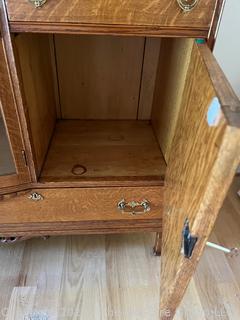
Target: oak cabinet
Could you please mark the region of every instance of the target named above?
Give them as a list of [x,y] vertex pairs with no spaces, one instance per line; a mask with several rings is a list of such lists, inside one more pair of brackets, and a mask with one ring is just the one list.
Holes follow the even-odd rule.
[[[221,1],[199,0],[193,10],[187,13],[182,12],[176,1],[129,1],[125,3],[113,0],[106,6],[105,2],[76,0],[66,1],[49,0],[40,8],[36,8],[28,1],[7,0],[1,1],[0,90],[1,109],[0,126],[1,133],[0,148],[1,153],[0,174],[0,236],[14,239],[29,236],[153,231],[157,233],[155,249],[156,253],[162,248],[161,293],[161,319],[172,319],[181,300],[203,250],[240,159],[240,104],[215,60],[207,43],[211,45],[221,6]],[[183,252],[183,231],[188,232],[188,241],[192,237],[197,240],[191,253]],[[206,41],[196,41],[195,38],[205,38]]]

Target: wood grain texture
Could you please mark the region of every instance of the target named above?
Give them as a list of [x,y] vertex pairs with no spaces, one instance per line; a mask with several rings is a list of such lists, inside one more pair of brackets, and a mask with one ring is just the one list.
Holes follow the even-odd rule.
[[[126,181],[131,176],[145,177],[164,176],[166,165],[152,130],[151,126],[148,121],[91,121],[69,120],[64,120],[57,123],[56,128],[41,176],[41,182],[49,181],[74,181],[87,180],[87,178],[97,178],[101,177],[105,179],[109,177],[125,177]],[[79,176],[74,169],[76,165],[81,167],[86,171],[79,172]]]
[[12,294],[13,288],[19,286],[19,275],[21,271],[21,265],[24,253],[25,242],[20,242],[22,243],[17,243],[13,246],[0,246],[0,266],[1,270],[0,277],[1,288],[0,303],[1,316],[2,318],[6,317],[8,310],[9,302]]
[[55,35],[55,42],[60,97],[62,119],[137,119],[138,102],[143,56],[144,42],[144,38],[138,38],[93,36]]
[[234,127],[240,128],[240,104],[239,99],[235,93],[229,82],[226,77],[213,55],[206,45],[200,45],[199,50],[202,57],[203,61],[206,65],[207,69],[213,85],[216,89],[217,95],[222,107],[222,111],[227,120],[228,124]]
[[[204,314],[206,318],[209,317],[215,319],[220,315],[223,320],[237,319],[236,314],[233,314],[236,308],[233,297],[232,291],[230,287],[234,288],[235,282],[235,278],[228,262],[228,257],[224,253],[213,250],[206,248],[204,254],[204,264],[201,260],[195,274],[195,281],[196,287],[199,293],[200,300],[203,307]],[[211,242],[220,243],[214,233],[211,237]],[[230,299],[228,302],[227,294],[231,300],[231,306],[229,309],[229,305]],[[238,292],[239,289],[236,285],[235,292]],[[211,307],[215,304],[216,311]],[[221,293],[221,291],[224,287],[224,289]],[[212,311],[210,315],[210,310]]]
[[199,3],[191,13],[183,13],[175,0],[168,1],[164,0],[150,1],[138,0],[122,1],[112,0],[108,2],[92,0],[94,1],[71,0],[67,1],[63,0],[59,1],[55,0],[48,1],[40,10],[36,10],[33,5],[23,0],[7,0],[8,13],[10,22],[15,30],[22,27],[22,23],[31,28],[32,32],[36,27],[39,31],[46,26],[54,25],[57,31],[56,25],[60,26],[64,25],[65,29],[74,26],[84,26],[92,28],[96,32],[100,32],[99,27],[104,27],[108,33],[111,26],[116,26],[120,33],[122,28],[130,26],[132,33],[137,33],[138,28],[145,28],[147,35],[149,29],[157,34],[161,33],[161,29],[174,28],[174,35],[184,34],[189,36],[189,31],[194,30],[196,34],[206,36],[210,28],[215,7],[215,1],[209,0],[200,0]]
[[161,42],[161,38],[151,38],[147,37],[145,41],[144,57],[143,60],[142,73],[140,91],[138,114],[138,120],[147,120],[151,119],[153,101],[155,85],[157,71]]
[[[240,177],[236,177],[233,183],[228,196],[226,200],[222,209],[220,217],[217,219],[215,227],[215,235],[218,242],[227,247],[233,248],[235,247],[239,247],[240,238],[239,240],[240,220],[239,216],[240,212],[240,201],[236,194],[235,186],[240,186]],[[233,258],[227,257],[226,262],[230,266],[230,270],[226,269],[228,271],[222,272],[223,271],[217,273],[218,278],[221,273],[225,276],[224,277],[221,282],[222,283],[237,284],[240,288],[240,272],[239,267],[240,257],[239,255]],[[233,275],[235,277],[235,281],[231,280]],[[237,301],[239,295],[235,295],[237,297]]]
[[237,213],[240,215],[239,205],[240,197],[239,190],[240,192],[240,175],[237,175],[232,184],[231,187],[228,197],[230,200],[232,205]]
[[[105,239],[94,236],[92,238],[93,242],[91,244],[85,236],[80,244],[75,237],[67,239],[64,253],[63,274],[64,275],[61,280],[61,287],[59,293],[59,299],[60,305],[64,306],[63,313],[68,314],[65,310],[69,310],[71,319],[97,319],[102,320],[107,319],[108,308],[107,301],[106,260]],[[77,270],[77,272],[73,272],[73,270]]]
[[7,311],[6,320],[12,320],[23,319],[29,317],[32,313],[33,315],[34,302],[37,289],[37,287],[15,287],[12,292],[12,293]]
[[162,39],[155,87],[152,112],[152,122],[154,130],[165,159],[168,162],[172,142],[174,135],[183,93],[191,52],[193,41],[188,39]]
[[51,63],[51,59],[49,43],[49,39],[47,35],[41,35],[21,34],[14,38],[18,55],[26,100],[26,104],[30,125],[29,131],[32,137],[34,151],[36,160],[37,174],[39,175],[43,164],[56,121],[56,107]]
[[217,36],[219,24],[220,24],[226,1],[227,0],[218,0],[216,4],[216,6],[214,16],[212,23],[211,29],[209,34],[207,42],[210,49],[213,51],[215,44]]
[[[163,203],[163,187],[152,187],[140,188],[135,187],[131,188],[87,188],[77,189],[73,188],[65,189],[38,189],[0,202],[0,235],[13,234],[24,235],[60,234],[101,233],[128,232],[140,230],[148,230],[157,231],[161,230],[161,218]],[[141,215],[132,215],[128,213],[123,213],[117,208],[117,204],[124,198],[127,202],[134,200],[140,202],[147,198],[151,205],[151,211],[145,213]],[[33,191],[39,193],[43,196],[44,200],[35,202],[28,198]]]
[[14,160],[14,164],[16,168],[16,173],[11,175],[1,176],[0,179],[0,187],[7,187],[25,183],[30,181],[30,175],[29,168],[25,164],[22,152],[25,148],[21,130],[18,115],[17,107],[16,105],[14,89],[12,84],[11,75],[8,66],[8,61],[6,56],[5,45],[3,40],[1,37],[0,42],[0,62],[1,60],[0,69],[0,106],[3,116],[6,127],[11,150]]
[[[174,320],[189,320],[193,319],[202,320],[210,320],[206,311],[206,318],[205,315],[204,308],[205,306],[201,304],[201,300],[200,293],[203,296],[206,296],[206,294],[204,295],[204,292],[200,292],[197,288],[195,277],[190,283],[187,290],[182,302],[177,311]],[[214,300],[214,301],[209,312],[214,312],[214,309],[218,302]],[[207,284],[205,281],[205,285],[204,289],[206,290],[207,288]],[[211,320],[217,320],[217,318],[212,318]],[[203,258],[204,262],[202,263],[205,263],[204,256]],[[212,278],[208,278],[209,280]]]
[[123,26],[111,25],[102,26],[96,25],[80,25],[56,23],[52,24],[36,23],[15,22],[11,22],[10,28],[12,33],[48,33],[55,34],[94,35],[100,35],[123,36],[138,36],[161,37],[165,37],[198,38],[207,38],[208,32],[204,30],[174,28],[169,27],[159,28],[146,26],[142,27]]
[[[129,235],[125,237],[114,235],[110,237],[106,237],[106,267],[107,287],[108,319],[145,319],[147,320],[158,319],[158,312],[159,306],[158,302],[160,277],[159,258],[155,257],[155,262],[152,252],[153,237],[149,234]],[[125,272],[118,272],[123,269]]]
[[[37,286],[33,312],[29,314],[34,318],[44,319],[44,315],[51,319],[74,319],[103,320],[118,319],[131,320],[136,319],[136,315],[143,315],[145,320],[157,320],[159,293],[160,259],[153,256],[150,249],[153,239],[152,234],[137,234],[133,235],[91,236],[51,238],[47,241],[32,240],[27,242],[19,276],[21,281],[14,291],[18,288],[23,291],[22,286],[26,287],[26,291],[32,286]],[[0,308],[8,311],[8,300],[5,304],[1,304]],[[13,289],[10,281],[4,284],[8,289]],[[7,256],[6,261],[11,264],[11,257]]]
[[[25,107],[24,100],[22,94],[22,85],[18,75],[18,72],[14,52],[14,48],[12,40],[12,36],[9,30],[8,20],[6,11],[5,2],[1,0],[0,3],[0,22],[2,54],[5,55],[1,57],[2,64],[1,75],[10,79],[1,79],[1,83],[5,83],[5,84],[9,91],[4,91],[7,104],[9,103],[9,110],[11,114],[17,113],[17,122],[15,126],[20,129],[21,139],[18,144],[19,148],[22,144],[26,153],[26,158],[29,166],[28,171],[28,183],[31,181],[36,181],[36,176],[33,156],[29,133],[27,129],[28,128],[26,119],[25,114]],[[11,182],[10,185],[16,185],[20,183]],[[9,182],[2,184],[8,186]],[[13,97],[9,96],[10,92]],[[21,183],[26,183],[25,181]]]
[[[47,240],[38,241],[36,238],[31,241],[27,241],[25,245],[25,253],[22,260],[19,281],[19,287],[33,287],[37,285],[37,291],[35,294],[35,298],[32,305],[32,312],[29,312],[30,319],[38,318],[43,319],[47,317],[49,319],[58,319],[57,315],[60,315],[64,305],[59,305],[59,295],[61,287],[61,281],[63,274],[63,269],[64,259],[66,258],[65,251],[65,243],[66,239],[63,237],[51,238]],[[30,264],[32,268],[28,268]],[[55,248],[59,246],[57,250]]]
[[160,186],[164,186],[164,176],[151,176],[146,177],[136,176],[130,177],[109,177],[89,178],[89,177],[84,180],[76,181],[63,181],[59,181],[49,182],[45,182],[29,183],[10,187],[0,188],[0,200],[4,200],[5,197],[15,197],[22,193],[36,188],[40,189],[53,188],[79,188],[88,187],[86,188],[95,187],[135,187]]
[[[195,44],[193,48],[185,85],[182,104],[168,164],[166,180],[167,186],[164,201],[166,205],[164,212],[163,223],[164,227],[163,232],[161,298],[161,310],[169,310],[171,316],[162,315],[160,319],[172,319],[181,299],[194,272],[219,211],[240,160],[240,129],[231,125],[223,114],[217,126],[209,127],[206,116],[208,109],[213,97],[222,95],[222,101],[231,101],[232,90],[220,92],[227,87],[224,83],[214,81],[208,65],[204,62],[206,57],[204,52],[208,49],[201,49]],[[199,238],[191,259],[184,258],[180,251],[183,225],[186,218],[190,220],[191,233]],[[216,70],[213,64],[210,70]],[[229,103],[228,108],[233,107]],[[236,112],[236,117],[240,116]],[[194,105],[194,113],[192,110]]]
[[[46,241],[35,239],[9,246],[0,245],[0,265],[1,269],[0,280],[1,291],[0,300],[0,309],[7,314],[10,298],[14,288],[37,287],[34,306],[35,317],[46,314],[51,318],[69,318],[78,320],[77,316],[88,315],[87,320],[110,320],[114,319],[131,320],[141,319],[148,320],[159,320],[160,262],[161,258],[153,256],[151,249],[154,242],[155,234],[147,233],[125,235],[91,236],[53,237]],[[232,257],[206,247],[193,279],[190,284],[175,317],[175,320],[220,320],[239,320],[240,271],[239,266],[240,256]],[[232,248],[240,245],[240,200],[233,205],[234,191],[231,188],[209,240]],[[235,179],[235,185],[240,184],[239,179]]]

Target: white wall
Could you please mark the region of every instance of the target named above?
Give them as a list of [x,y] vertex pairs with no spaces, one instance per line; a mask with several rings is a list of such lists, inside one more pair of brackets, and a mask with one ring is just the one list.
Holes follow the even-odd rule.
[[240,97],[240,0],[226,0],[225,9],[224,7],[223,15],[219,30],[215,47],[214,54],[236,93]]

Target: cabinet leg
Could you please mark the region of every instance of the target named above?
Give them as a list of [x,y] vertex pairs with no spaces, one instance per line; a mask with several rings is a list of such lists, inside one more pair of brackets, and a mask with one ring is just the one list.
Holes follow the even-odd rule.
[[161,256],[162,239],[162,234],[160,233],[156,233],[155,246],[154,244],[153,253],[155,256]]

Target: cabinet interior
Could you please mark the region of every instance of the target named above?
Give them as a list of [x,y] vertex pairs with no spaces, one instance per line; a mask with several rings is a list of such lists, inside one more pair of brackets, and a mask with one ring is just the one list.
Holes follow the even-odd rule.
[[164,178],[181,101],[193,41],[188,39],[149,38],[141,37],[34,34],[16,34],[14,38],[16,59],[23,86],[29,128],[38,179],[43,182],[70,181],[98,181],[102,180],[117,181],[137,180],[162,184]]

